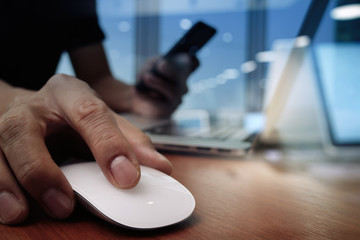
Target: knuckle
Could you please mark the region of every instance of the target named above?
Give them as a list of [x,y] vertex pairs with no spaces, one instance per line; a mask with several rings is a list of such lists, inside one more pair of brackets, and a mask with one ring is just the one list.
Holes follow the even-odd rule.
[[105,144],[107,145],[110,143],[118,143],[119,136],[117,132],[113,131],[110,128],[104,129],[100,127],[98,128],[97,128],[94,134],[95,135],[93,139],[94,139],[94,141],[93,143],[95,148],[98,149],[103,148],[101,147]]
[[103,145],[115,142],[119,142],[119,132],[114,129],[114,125],[110,123],[107,116],[110,112],[108,108],[104,102],[95,98],[79,99],[76,105],[76,114],[75,118],[76,124],[81,129],[89,135],[89,139],[91,139],[91,145],[96,148],[102,147]]
[[139,138],[140,143],[145,144],[147,145],[152,143],[152,142],[149,136],[145,134],[141,134],[141,136]]
[[58,86],[62,84],[62,82],[66,81],[68,76],[64,74],[55,74],[57,75],[53,75],[47,82],[45,86],[47,87],[56,89]]
[[48,81],[47,84],[53,84],[57,85],[60,81],[61,82],[69,80],[70,76],[65,74],[59,73],[60,74],[56,74],[51,77]]
[[19,167],[16,172],[17,178],[21,185],[25,187],[26,188],[31,186],[35,184],[33,183],[38,183],[38,180],[43,179],[43,177],[46,173],[46,169],[43,168],[40,160],[38,159],[31,159],[33,160],[28,160],[25,164]]
[[16,141],[26,131],[28,127],[26,114],[18,113],[16,114],[7,114],[0,119],[0,144],[3,145],[3,143],[10,141]]
[[136,138],[133,139],[133,144],[141,146],[147,146],[152,145],[152,142],[149,136],[143,133],[139,133],[141,134],[138,134]]
[[106,113],[108,109],[104,102],[103,102],[95,97],[91,98],[85,97],[87,98],[80,98],[76,101],[74,102],[75,114],[75,121],[82,122],[93,122],[99,119],[102,115]]
[[76,85],[84,87],[88,87],[88,85],[87,83],[76,78],[72,76],[60,73],[52,76],[46,83],[44,87],[54,91],[58,89],[61,89],[65,87],[63,86],[69,86],[69,84]]

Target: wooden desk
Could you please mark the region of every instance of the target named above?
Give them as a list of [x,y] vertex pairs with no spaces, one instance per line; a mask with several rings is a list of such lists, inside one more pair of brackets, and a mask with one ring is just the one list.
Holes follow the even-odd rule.
[[131,239],[140,238],[165,239],[283,239],[360,239],[360,183],[356,181],[352,183],[341,183],[320,180],[302,172],[291,172],[278,170],[257,157],[250,157],[246,160],[235,160],[172,155],[167,155],[172,161],[175,169],[172,176],[184,184],[193,194],[197,202],[196,208],[191,218],[184,222],[167,228],[149,231],[137,231],[120,228],[100,220],[83,209],[78,207],[72,216],[66,221],[56,221],[51,219],[38,208],[33,210],[28,221],[21,226],[8,226],[0,225],[0,239],[37,239],[82,239]]

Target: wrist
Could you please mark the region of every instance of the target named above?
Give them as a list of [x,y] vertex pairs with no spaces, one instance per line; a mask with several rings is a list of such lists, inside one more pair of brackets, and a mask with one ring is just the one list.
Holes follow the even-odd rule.
[[134,86],[124,83],[111,77],[107,77],[100,80],[95,83],[91,84],[91,87],[98,93],[101,98],[110,108],[116,112],[127,112],[131,110],[131,106],[133,97],[135,92]]

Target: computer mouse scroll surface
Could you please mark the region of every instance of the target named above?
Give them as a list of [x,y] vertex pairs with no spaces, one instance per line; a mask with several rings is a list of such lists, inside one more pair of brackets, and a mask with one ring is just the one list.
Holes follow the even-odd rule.
[[171,177],[157,170],[145,166],[141,166],[141,178],[137,186],[132,189],[119,189],[110,184],[105,177],[96,162],[79,163],[62,166],[61,169],[70,183],[74,191],[90,211],[110,222],[120,226],[137,229],[153,229],[168,226],[182,221],[190,217],[195,207],[195,200],[191,193],[180,183]]

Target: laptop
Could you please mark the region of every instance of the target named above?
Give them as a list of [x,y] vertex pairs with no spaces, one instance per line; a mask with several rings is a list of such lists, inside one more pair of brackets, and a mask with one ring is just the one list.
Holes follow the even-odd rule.
[[358,57],[360,54],[360,42],[329,42],[327,43],[317,44],[310,49],[309,54],[313,63],[316,83],[320,98],[319,101],[322,107],[321,121],[322,127],[322,137],[325,151],[331,156],[345,160],[360,160],[360,96],[358,91],[360,88],[360,69],[358,65]]
[[[287,97],[286,94],[274,94],[269,104],[265,113],[267,121],[265,122],[263,113],[246,114],[236,113],[210,113],[204,110],[184,110],[176,112],[171,119],[159,120],[155,121],[138,117],[130,114],[122,115],[136,126],[148,134],[157,149],[162,150],[200,154],[212,155],[235,156],[244,156],[254,146],[254,142],[262,131],[264,127],[271,133],[281,112],[281,108],[271,106],[279,104],[279,96]],[[326,8],[328,1],[319,1],[313,0],[305,17],[298,35],[300,37],[307,36],[311,39],[314,35],[319,24],[322,15]],[[284,69],[283,77],[279,81],[286,82],[287,80],[285,76],[289,73],[289,67],[298,61],[302,61],[303,48],[294,48],[290,55],[288,63]],[[286,93],[291,84],[280,88],[275,92],[281,92]],[[297,74],[296,69],[290,74]],[[272,137],[270,133],[267,139]]]
[[[316,32],[329,3],[329,0],[319,1],[313,0],[310,4],[299,31],[296,38],[282,42],[280,47],[275,46],[275,51],[279,60],[270,65],[270,71],[279,72],[276,76],[269,76],[268,82],[272,84],[267,89],[265,93],[264,112],[266,119],[266,123],[260,137],[260,141],[264,144],[289,145],[320,144],[321,139],[320,134],[317,130],[319,129],[318,120],[303,116],[318,116],[318,109],[312,105],[316,101],[316,93],[314,88],[308,88],[314,84],[310,83],[312,79],[310,62],[306,60],[308,48],[312,43]],[[283,48],[284,44],[287,51],[280,50],[276,48]]]
[[199,109],[194,109],[190,110],[181,110],[176,112],[170,119],[158,120],[147,119],[129,114],[122,115],[148,135],[157,149],[165,151],[173,151],[186,153],[212,155],[233,156],[244,156],[252,146],[252,143],[258,131],[262,126],[262,116],[258,114],[249,114],[245,116],[241,114],[230,116],[224,113],[209,113],[208,111]]
[[272,49],[274,53],[275,57],[269,68],[264,99],[264,110],[266,118],[266,123],[264,128],[260,135],[260,141],[266,145],[279,145],[291,147],[297,147],[303,145],[311,145],[313,146],[321,144],[321,134],[319,130],[320,127],[318,117],[319,113],[318,94],[314,82],[314,75],[311,63],[308,59],[307,52],[310,46],[310,41],[308,37],[304,36],[295,39],[277,39],[274,43]]
[[[266,118],[274,124],[266,124],[261,136],[262,141],[273,142],[279,141],[279,136],[282,137],[275,125],[281,121],[281,115],[287,114],[293,117],[291,122],[292,126],[296,125],[302,132],[302,139],[298,141],[294,140],[295,131],[288,131],[294,142],[319,143],[330,157],[341,160],[360,160],[360,96],[357,92],[360,88],[360,69],[358,65],[358,57],[360,53],[360,41],[348,42],[327,42],[311,44],[307,44],[303,47],[292,48],[287,54],[288,60],[284,64],[286,69],[282,73],[275,87],[268,94],[266,104],[272,104]],[[290,102],[294,97],[298,91],[298,96],[303,98],[301,102],[301,107],[292,105],[290,109],[286,109],[286,103]],[[312,126],[306,123],[302,129],[300,121],[307,121],[313,119]],[[310,102],[312,106],[305,106],[303,102]],[[297,78],[292,78],[287,76],[297,74]],[[290,45],[283,42],[279,46]],[[285,136],[286,140],[289,141],[289,136]],[[275,93],[276,97],[272,97]]]

